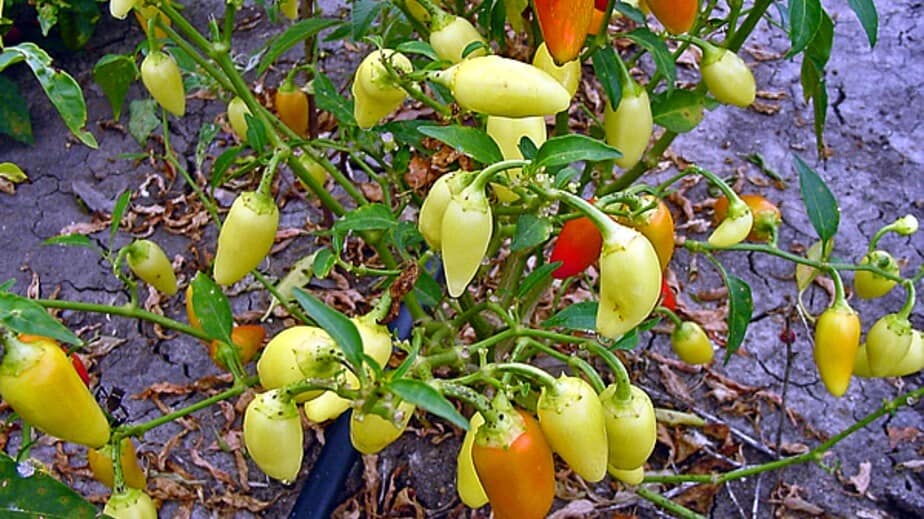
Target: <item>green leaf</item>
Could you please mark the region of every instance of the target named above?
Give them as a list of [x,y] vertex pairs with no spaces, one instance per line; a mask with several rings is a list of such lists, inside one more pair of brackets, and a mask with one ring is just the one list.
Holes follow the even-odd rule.
[[[570,330],[594,330],[596,325],[596,315],[598,308],[598,303],[594,301],[586,301],[568,306],[543,322],[542,326],[546,328],[551,328],[555,327]],[[559,263],[553,264],[557,267]]]
[[131,197],[131,191],[124,191],[118,198],[114,206],[112,214],[110,228],[109,245],[111,249],[112,242],[118,230],[123,216],[128,207]]
[[524,159],[529,160],[534,160],[538,152],[538,148],[534,142],[529,137],[524,135],[520,139],[517,146]]
[[20,142],[30,145],[34,143],[28,104],[22,96],[16,84],[0,75],[0,134],[5,134]]
[[814,228],[823,241],[831,240],[838,231],[840,213],[836,199],[822,178],[797,155],[794,155],[796,169],[799,175],[800,189],[807,213]]
[[259,154],[267,147],[268,142],[268,138],[266,133],[266,129],[261,119],[252,115],[248,112],[244,112],[244,116],[247,126],[246,143],[255,151]]
[[4,453],[0,451],[0,486],[3,490],[0,494],[0,509],[8,512],[7,517],[15,518],[82,519],[93,519],[97,517],[98,509],[69,487],[45,472],[33,466],[30,461],[19,463]]
[[548,139],[539,149],[534,163],[535,167],[548,167],[564,166],[579,161],[595,162],[605,160],[610,160],[622,157],[622,153],[617,149],[602,142],[583,135],[575,134],[571,134]]
[[158,105],[156,101],[152,99],[136,99],[131,102],[129,108],[129,133],[143,149],[146,145],[146,142],[151,133],[160,125],[160,120],[158,116]]
[[552,229],[551,223],[546,219],[527,213],[518,218],[514,235],[510,248],[511,252],[530,248],[545,242],[550,236]]
[[314,92],[318,108],[330,112],[341,125],[356,126],[356,122],[353,113],[353,109],[352,102],[343,97],[328,77],[322,73],[317,73],[312,82]]
[[740,348],[751,320],[753,311],[753,303],[750,286],[743,280],[732,275],[727,275],[725,281],[728,289],[729,299],[728,322],[728,335],[724,360],[726,365],[733,354]]
[[129,87],[138,78],[138,71],[134,59],[126,55],[107,54],[100,59],[93,68],[93,79],[100,86],[112,109],[115,120],[119,120],[121,112]]
[[349,232],[380,230],[385,231],[392,231],[397,225],[397,220],[389,208],[383,204],[375,203],[360,207],[343,215],[333,226],[334,236],[334,249],[340,250],[343,237]]
[[4,292],[8,291],[14,287],[15,283],[15,279],[9,279],[1,284],[0,285],[0,292]]
[[608,98],[610,107],[613,111],[618,107],[622,96],[622,86],[620,82],[621,73],[620,68],[616,60],[620,59],[616,54],[614,49],[610,46],[598,47],[591,56],[595,74],[603,87]]
[[220,129],[219,125],[209,122],[205,122],[199,130],[195,154],[195,164],[197,170],[201,170],[208,148],[211,143],[217,135]]
[[234,146],[227,149],[223,152],[214,160],[212,168],[212,174],[210,180],[210,186],[215,187],[220,186],[224,181],[226,172],[244,148],[241,146]]
[[[399,221],[394,230],[394,242],[396,247],[400,250],[407,250],[422,244],[424,240],[415,223],[407,221]],[[396,169],[400,171],[403,169]]]
[[877,41],[878,23],[878,14],[873,0],[848,0],[848,5],[856,15],[865,31],[871,48],[875,47]]
[[[317,253],[313,253],[300,259],[294,263],[286,274],[276,285],[276,291],[284,303],[288,303],[294,299],[293,291],[295,287],[304,287],[310,282],[313,277],[313,264]],[[273,304],[279,301],[274,296]]]
[[389,389],[403,400],[407,401],[435,415],[440,416],[463,430],[467,430],[469,426],[468,421],[460,414],[452,403],[438,391],[423,381],[411,379],[401,379],[392,381],[389,385]]
[[0,177],[12,183],[17,184],[28,180],[28,178],[24,171],[16,164],[11,162],[2,162],[0,165]]
[[300,21],[290,26],[286,31],[270,40],[266,45],[266,51],[260,61],[256,70],[256,75],[260,76],[267,70],[270,65],[289,49],[320,32],[320,31],[343,22],[336,20],[317,18],[308,18]]
[[823,10],[821,4],[820,0],[788,0],[788,7],[790,18],[790,32],[791,48],[786,57],[791,57],[803,51],[812,40],[821,24]]
[[552,272],[558,268],[559,264],[555,262],[556,263],[546,264],[533,270],[522,282],[517,290],[517,297],[522,299],[534,289],[549,278]]
[[375,20],[382,9],[388,3],[375,0],[359,0],[353,2],[351,14],[351,31],[353,40],[358,41],[365,37],[371,25]]
[[219,287],[209,276],[202,272],[198,272],[192,283],[192,304],[195,315],[199,320],[203,330],[207,334],[231,345],[231,333],[233,326],[233,317],[230,305],[228,300]]
[[654,33],[645,27],[636,29],[625,36],[647,50],[650,54],[657,68],[665,78],[668,91],[673,90],[676,79],[676,66],[671,52],[664,41]]
[[630,350],[634,349],[638,346],[639,340],[638,328],[634,328],[621,337],[608,349],[612,350]]
[[305,311],[307,315],[329,334],[342,350],[346,358],[355,369],[361,369],[363,360],[363,349],[361,337],[354,323],[342,313],[328,306],[312,295],[299,288],[295,288],[293,292],[296,299]]
[[620,1],[615,4],[614,11],[622,14],[637,24],[642,25],[646,24],[646,17],[644,13],[630,4]]
[[675,90],[671,92],[655,95],[652,101],[652,110],[654,123],[676,133],[684,133],[693,130],[703,119],[705,107],[705,98],[702,94],[686,90]]
[[18,333],[45,336],[73,345],[82,345],[82,341],[70,330],[49,314],[41,305],[34,301],[9,292],[0,292],[0,325]]
[[88,147],[96,149],[98,145],[93,135],[83,129],[87,121],[87,113],[86,104],[79,85],[72,76],[51,66],[52,60],[46,52],[32,42],[26,42],[19,45],[5,48],[5,52],[9,51],[18,52],[29,66],[38,80],[49,99],[55,107],[72,134]]
[[421,269],[414,286],[414,292],[422,306],[427,307],[435,307],[439,302],[443,296],[443,287],[435,280],[431,274],[424,269]]
[[330,249],[325,247],[320,249],[315,252],[314,259],[312,263],[312,270],[317,277],[321,279],[326,278],[335,264],[336,264],[336,257]]
[[85,235],[77,234],[70,234],[66,235],[54,236],[43,241],[43,245],[50,245],[73,246],[83,247],[96,250],[99,250],[93,241]]
[[503,160],[503,156],[494,140],[483,131],[475,128],[457,125],[443,126],[430,125],[418,127],[418,132],[441,141],[450,146],[457,151],[463,153],[484,164],[492,164]]
[[403,42],[396,47],[396,50],[404,54],[417,54],[425,56],[434,61],[438,61],[439,58],[432,46],[424,41],[418,40],[409,41]]
[[97,6],[97,0],[68,0],[66,9],[60,9],[58,15],[58,23],[59,31],[66,47],[73,51],[84,47],[93,34],[100,17],[100,12]]

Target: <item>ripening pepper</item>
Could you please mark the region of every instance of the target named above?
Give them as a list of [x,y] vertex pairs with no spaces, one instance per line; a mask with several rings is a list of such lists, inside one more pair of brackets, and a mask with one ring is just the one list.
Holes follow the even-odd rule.
[[[130,438],[122,438],[120,446],[120,460],[124,482],[129,488],[145,489],[147,481],[145,475],[139,464],[134,444]],[[114,484],[113,446],[109,444],[99,449],[89,449],[87,455],[88,464],[93,474],[94,478],[111,489]]]
[[111,16],[117,19],[125,19],[130,11],[134,8],[138,0],[110,0],[109,5]]
[[[172,21],[167,17],[156,7],[152,5],[144,5],[144,2],[136,2],[134,8],[134,13],[137,21],[142,29],[147,35],[149,27],[148,21],[153,18],[167,26],[172,26]],[[168,35],[159,27],[155,27],[154,36],[158,39],[164,39]]]
[[252,113],[242,98],[235,96],[229,103],[227,109],[227,119],[236,137],[242,142],[247,142],[248,125],[246,116],[252,116]]
[[893,312],[882,317],[868,330],[866,341],[866,350],[868,361],[872,375],[877,377],[888,376],[908,353],[912,340],[912,327],[909,319]]
[[548,48],[550,53],[557,63],[563,64],[578,58],[593,18],[594,0],[534,0],[533,5],[540,27],[544,41]]
[[599,258],[602,248],[602,235],[591,219],[585,216],[581,216],[564,222],[554,245],[549,259],[550,263],[563,262],[552,274],[552,278],[563,279],[582,273]]
[[[264,327],[258,324],[252,324],[250,325],[235,325],[231,332],[231,341],[233,346],[237,349],[241,365],[245,365],[251,362],[263,345],[266,334]],[[220,369],[228,369],[219,352],[221,341],[217,339],[209,343],[209,352],[212,360]]]
[[141,490],[134,488],[129,488],[120,493],[113,494],[107,502],[103,510],[103,515],[116,519],[157,519],[158,515],[156,506],[151,498]]
[[[529,138],[537,148],[547,140],[547,129],[544,117],[509,118],[494,116],[488,116],[486,124],[486,133],[493,139],[500,149],[504,160],[520,159],[524,158],[519,148],[519,144],[522,138]],[[498,199],[502,202],[509,203],[517,200],[519,196],[510,188],[500,184],[492,183],[491,185]],[[521,168],[513,168],[503,172],[509,182],[515,182],[521,174]]]
[[845,393],[849,385],[860,340],[861,326],[859,315],[844,301],[839,301],[824,311],[816,321],[815,330],[814,361],[825,386],[832,395],[839,397]]
[[279,212],[274,200],[261,192],[251,191],[241,193],[233,203],[219,234],[217,250],[213,268],[214,280],[221,285],[230,285],[238,281],[262,262],[269,252],[274,242],[279,220]]
[[409,59],[402,54],[390,49],[381,49],[372,52],[362,61],[356,71],[351,89],[354,99],[354,116],[360,128],[369,129],[400,106],[406,98],[406,93],[400,86],[383,63],[386,59],[394,69],[400,72],[411,72],[413,67]]
[[[659,263],[662,271],[666,270],[673,255],[675,246],[674,238],[675,228],[673,217],[666,203],[659,199],[657,205],[653,208],[643,212],[633,218],[619,221],[642,233],[652,244],[658,256]],[[645,203],[653,202],[653,197],[645,196]]]
[[545,517],[551,507],[554,498],[555,480],[554,462],[551,449],[536,419],[523,410],[503,409],[496,424],[486,423],[478,429],[472,449],[472,456],[477,474],[489,499],[496,519],[540,519]]
[[700,325],[692,321],[685,321],[671,333],[670,340],[672,348],[681,360],[692,365],[708,364],[713,360],[714,354],[713,347],[709,339]]
[[[333,376],[343,367],[338,362],[340,349],[330,336],[322,328],[307,326],[294,326],[284,330],[270,340],[257,363],[257,371],[261,386],[267,389],[275,389],[306,378],[316,376]],[[296,402],[303,402],[316,397],[322,393],[318,389],[299,394],[296,398]]]
[[666,277],[662,277],[661,300],[659,304],[669,310],[676,312],[677,308],[677,301],[675,293],[669,285]]
[[355,449],[364,454],[374,454],[379,452],[399,438],[403,433],[416,408],[413,404],[402,400],[398,405],[393,421],[373,413],[365,413],[355,409],[351,416],[350,429],[351,442]]
[[653,131],[653,117],[649,97],[645,89],[629,78],[629,82],[623,85],[622,96],[618,107],[614,111],[608,101],[605,106],[604,119],[604,126],[606,142],[621,151],[623,156],[614,160],[617,165],[625,169],[629,169],[639,162],[647,147]]
[[701,74],[709,92],[720,102],[741,107],[748,107],[754,102],[756,95],[756,86],[754,77],[749,67],[738,55],[727,49],[708,44],[703,46],[703,57],[701,65]]
[[135,275],[166,295],[171,296],[177,292],[177,284],[173,266],[161,247],[152,240],[136,240],[126,248],[126,262]]
[[472,449],[478,429],[486,422],[481,414],[476,412],[471,418],[469,424],[470,426],[464,437],[463,442],[457,457],[457,491],[461,501],[470,508],[479,508],[488,503],[488,497],[476,472],[472,455]]
[[708,238],[708,244],[719,247],[729,247],[737,244],[743,241],[751,232],[753,225],[753,215],[747,204],[735,194],[729,205],[727,216],[719,222],[717,227]]
[[688,32],[692,27],[696,19],[698,10],[698,0],[645,0],[645,2],[655,16],[665,27],[670,32],[674,34],[680,34]]
[[245,411],[243,423],[243,432],[245,445],[250,456],[261,470],[269,476],[288,484],[295,480],[301,467],[304,449],[303,444],[303,431],[298,411],[294,401],[285,397],[279,390],[271,390],[259,394],[249,403]]
[[441,254],[448,291],[451,297],[459,297],[474,277],[485,255],[493,233],[493,218],[492,211],[483,187],[471,184],[457,194],[452,194],[446,207],[441,226]]
[[621,225],[610,220],[607,229],[603,231],[603,245],[600,260],[600,297],[596,319],[596,331],[601,335],[608,338],[617,338],[628,332],[642,322],[655,307],[660,296],[662,282],[661,271],[657,253],[649,240],[638,231]]
[[[743,194],[739,196],[749,207],[753,216],[753,222],[752,229],[747,238],[752,241],[765,242],[771,240],[781,222],[781,212],[775,204],[759,194]],[[718,223],[725,219],[728,209],[728,198],[723,195],[716,200],[714,207],[714,222]]]
[[393,351],[393,345],[392,336],[387,327],[379,323],[373,312],[365,315],[351,318],[359,333],[361,338],[363,348],[363,352],[374,360],[381,369],[386,367]]
[[110,426],[102,410],[59,345],[51,338],[28,335],[22,335],[17,338],[10,336],[2,339],[4,354],[0,368],[0,396],[24,421],[51,436],[93,448],[100,448],[108,442],[110,435]]
[[430,79],[449,88],[459,105],[464,109],[489,115],[509,117],[524,117],[552,115],[567,109],[570,103],[568,91],[554,78],[547,73],[529,64],[498,56],[492,55],[467,59],[445,70],[437,72]]
[[568,92],[572,99],[575,95],[579,86],[582,73],[581,60],[575,59],[567,62],[561,65],[556,64],[544,42],[539,45],[533,58],[532,65],[544,71],[556,79]]
[[178,117],[182,117],[185,113],[185,91],[180,70],[175,60],[169,55],[161,51],[152,51],[143,60],[141,66],[141,76],[143,84],[154,99],[167,111]]
[[595,7],[593,13],[592,18],[587,31],[588,35],[596,36],[604,27],[606,12],[606,5],[601,9],[596,4],[600,3],[599,1],[595,1]]
[[[429,42],[441,60],[457,63],[463,60],[463,52],[469,44],[479,42],[487,45],[486,40],[470,22],[462,17],[445,14],[435,18],[431,24],[431,32],[429,38]],[[468,54],[465,58],[477,57],[486,55],[485,47],[481,47]]]
[[630,397],[626,400],[622,400],[617,396],[617,385],[610,385],[599,395],[603,406],[606,420],[607,438],[609,448],[608,463],[610,467],[623,470],[633,470],[642,467],[654,449],[657,436],[657,427],[653,405],[647,394],[636,386],[630,386]]
[[[854,287],[858,296],[864,299],[873,299],[884,296],[897,284],[896,281],[892,280],[870,271],[857,271],[854,278]],[[864,265],[869,264],[874,265],[888,273],[897,276],[900,274],[900,269],[898,264],[894,258],[887,252],[883,250],[875,250],[865,255],[859,264]]]
[[303,91],[295,86],[291,79],[287,78],[276,91],[274,98],[275,107],[281,121],[294,132],[303,138],[307,133],[309,120],[309,106],[307,94]]
[[580,476],[589,483],[602,480],[606,476],[608,448],[606,428],[603,407],[593,387],[581,378],[564,376],[557,379],[554,387],[542,387],[538,401],[537,410],[540,426],[551,448]]

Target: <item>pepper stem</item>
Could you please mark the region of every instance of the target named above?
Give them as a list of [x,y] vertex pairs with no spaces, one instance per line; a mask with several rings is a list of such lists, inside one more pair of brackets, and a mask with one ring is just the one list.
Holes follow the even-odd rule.
[[631,398],[631,383],[628,372],[623,364],[615,354],[596,342],[589,341],[583,344],[594,354],[602,358],[614,374],[616,387],[616,399],[621,402],[628,402]]
[[907,294],[905,303],[898,313],[898,316],[905,320],[909,319],[911,313],[915,303],[916,295],[914,284],[911,280],[906,280],[901,283],[906,290]]

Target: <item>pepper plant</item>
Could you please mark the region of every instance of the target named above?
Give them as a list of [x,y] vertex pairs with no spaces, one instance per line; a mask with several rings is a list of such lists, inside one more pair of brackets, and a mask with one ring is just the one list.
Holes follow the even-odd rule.
[[[807,320],[815,322],[814,361],[829,392],[843,396],[853,376],[902,376],[924,369],[924,338],[908,321],[923,270],[907,276],[877,241],[888,231],[907,236],[918,230],[912,215],[884,226],[856,262],[832,258],[840,214],[834,195],[802,157],[794,157],[806,210],[820,241],[802,256],[779,245],[780,210],[760,195],[736,193],[720,176],[693,163],[667,179],[652,172],[672,140],[698,126],[707,107],[734,111],[752,104],[759,86],[739,51],[761,20],[768,18],[789,31],[792,56],[803,54],[803,88],[815,105],[816,133],[821,150],[826,102],[824,67],[831,51],[832,21],[818,0],[788,2],[788,19],[775,19],[770,2],[648,1],[637,2],[489,1],[442,6],[433,0],[356,1],[349,22],[316,16],[310,2],[261,2],[280,29],[258,54],[254,74],[286,67],[272,97],[258,98],[232,56],[241,1],[227,1],[224,13],[201,32],[174,1],[112,1],[112,14],[122,19],[134,10],[146,36],[135,55],[107,56],[96,65],[97,78],[118,118],[129,84],[139,77],[162,112],[163,159],[185,179],[220,228],[209,271],[184,272],[186,323],[139,308],[138,283],[122,266],[169,298],[177,292],[177,273],[158,244],[144,239],[116,251],[112,244],[130,200],[124,195],[116,206],[107,249],[82,236],[50,236],[49,244],[93,247],[124,284],[124,305],[22,298],[8,282],[0,293],[3,357],[0,367],[0,394],[24,424],[19,461],[26,458],[36,430],[92,448],[91,467],[113,490],[106,514],[151,514],[143,472],[139,476],[132,442],[156,427],[246,393],[255,393],[242,418],[242,434],[249,458],[269,477],[291,484],[301,468],[304,436],[299,414],[321,423],[351,411],[351,441],[362,454],[377,453],[400,437],[415,413],[430,413],[467,432],[457,463],[459,497],[469,507],[490,504],[497,517],[543,517],[555,497],[555,455],[588,483],[610,476],[675,514],[696,515],[638,483],[700,481],[697,475],[645,475],[657,439],[656,410],[649,395],[631,380],[625,365],[644,334],[663,321],[673,328],[670,343],[683,362],[709,364],[721,339],[725,363],[742,346],[753,309],[751,288],[718,260],[718,251],[755,251],[793,263],[799,295],[819,275],[833,281],[833,302],[817,317],[800,305]],[[82,341],[45,311],[61,308],[145,320],[204,341],[217,365],[234,375],[226,390],[148,422],[109,423],[72,368],[57,342],[80,346]],[[276,282],[264,269],[279,226],[278,179],[290,171],[331,218],[324,245]],[[677,243],[713,265],[728,288],[728,335],[709,337],[698,323],[682,320],[665,277]],[[190,85],[208,92],[227,109],[230,145],[213,161],[208,185],[199,185],[171,148],[168,125],[184,115]],[[714,228],[706,238],[677,234],[666,197],[687,177],[702,179],[721,192]],[[298,325],[275,331],[263,351],[264,327],[235,324],[225,290],[252,277]],[[351,78],[350,95],[343,97],[319,64],[316,39],[324,30],[327,39],[350,38],[370,48]],[[326,277],[336,267],[374,294],[371,312],[347,316],[304,288],[310,279]],[[875,323],[862,347],[860,318],[846,301],[842,272],[854,273],[860,296],[875,298],[899,286],[907,294],[905,307]],[[811,453],[717,475],[708,481],[727,481],[811,459],[904,400],[899,399],[879,409]],[[461,156],[444,175],[411,185],[405,174],[412,160],[431,157],[434,147],[452,148]],[[700,80],[690,88],[679,87],[676,61],[691,46],[701,49]],[[530,63],[505,56],[508,30],[525,37],[536,54]],[[398,340],[385,327],[402,306],[414,320],[409,339]],[[233,178],[241,189],[225,215],[212,193]],[[875,44],[875,10],[870,0],[851,3]],[[0,68],[37,54],[20,44],[0,53]],[[576,92],[598,87],[607,106],[596,114]],[[390,120],[408,102],[433,115],[412,120]],[[328,112],[337,123],[329,136],[318,137],[318,112]],[[589,134],[571,131],[570,117],[578,111],[590,116]],[[593,296],[569,307],[562,298],[579,285]],[[279,58],[304,41],[305,57],[293,66]],[[357,185],[358,175],[381,188],[376,200]],[[221,130],[208,126],[199,133],[203,149]],[[369,252],[361,263],[346,252],[358,244]],[[538,313],[539,300],[551,301],[551,315]],[[539,358],[558,361],[553,371],[540,368]],[[79,418],[49,411],[53,407],[79,413]],[[655,125],[665,130],[652,143]]]

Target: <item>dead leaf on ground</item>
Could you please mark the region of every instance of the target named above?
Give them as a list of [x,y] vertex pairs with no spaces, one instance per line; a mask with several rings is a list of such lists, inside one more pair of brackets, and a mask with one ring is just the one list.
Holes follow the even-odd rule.
[[871,482],[871,470],[872,464],[868,461],[860,462],[858,473],[848,479],[848,483],[855,488],[859,495],[864,495],[868,489]]
[[924,436],[918,427],[908,426],[910,427],[887,427],[887,432],[889,440],[889,446],[890,450],[895,450],[900,445],[904,443],[915,443]]

